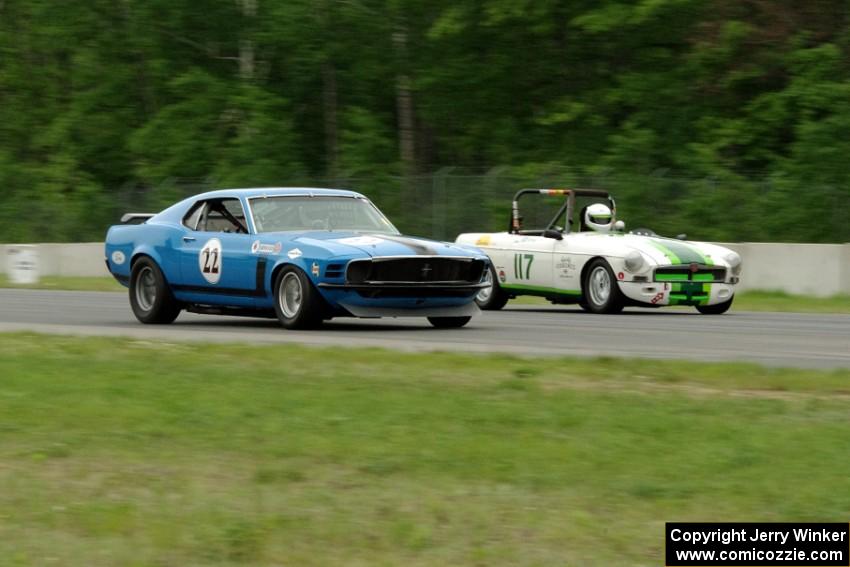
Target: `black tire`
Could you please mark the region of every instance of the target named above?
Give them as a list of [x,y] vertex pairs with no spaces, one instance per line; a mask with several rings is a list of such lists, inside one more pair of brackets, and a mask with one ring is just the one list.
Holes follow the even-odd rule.
[[591,262],[586,271],[583,283],[583,295],[582,300],[586,305],[581,306],[590,312],[600,314],[613,314],[621,312],[625,304],[625,300],[620,290],[613,272],[605,259],[597,258]]
[[428,321],[436,328],[459,328],[464,326],[471,320],[471,316],[463,316],[459,317],[428,317]]
[[134,314],[139,321],[146,324],[168,324],[174,322],[181,310],[181,305],[174,297],[161,270],[154,260],[148,257],[141,257],[133,265],[131,272],[129,288],[129,300]]
[[475,301],[479,308],[483,310],[499,310],[503,308],[510,298],[508,294],[502,290],[498,282],[493,265],[491,264],[488,270],[485,281],[490,281],[493,286],[481,290],[475,297]]
[[730,308],[733,302],[734,296],[727,301],[720,303],[712,305],[696,306],[697,311],[702,314],[707,315],[719,315],[727,312]]
[[321,325],[325,316],[324,302],[305,273],[294,266],[286,266],[276,276],[273,288],[274,292],[274,305],[276,314],[282,326],[288,329],[306,329],[315,328]]

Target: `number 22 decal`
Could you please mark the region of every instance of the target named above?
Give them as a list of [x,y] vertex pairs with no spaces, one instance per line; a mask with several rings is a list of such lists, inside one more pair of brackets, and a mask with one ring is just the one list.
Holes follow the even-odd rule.
[[[514,270],[516,279],[522,280],[523,279],[527,280],[530,279],[530,271],[531,265],[534,259],[534,254],[514,254]],[[524,259],[527,263],[525,265],[525,274],[523,274],[523,263]]]
[[221,259],[221,255],[222,249],[220,239],[214,238],[207,241],[203,246],[199,255],[199,268],[204,279],[211,284],[216,284],[220,279],[222,266]]
[[213,249],[214,250],[203,250],[204,257],[203,264],[204,265],[203,270],[204,273],[212,273],[214,274],[219,272],[218,251]]

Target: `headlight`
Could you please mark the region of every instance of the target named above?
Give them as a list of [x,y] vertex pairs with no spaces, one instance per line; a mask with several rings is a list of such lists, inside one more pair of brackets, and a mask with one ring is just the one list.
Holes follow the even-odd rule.
[[624,256],[624,266],[627,271],[634,273],[641,271],[645,265],[644,259],[641,253],[635,250],[633,250]]
[[739,254],[733,252],[729,252],[724,258],[728,264],[730,268],[732,274],[736,276],[741,274],[742,266],[742,260]]

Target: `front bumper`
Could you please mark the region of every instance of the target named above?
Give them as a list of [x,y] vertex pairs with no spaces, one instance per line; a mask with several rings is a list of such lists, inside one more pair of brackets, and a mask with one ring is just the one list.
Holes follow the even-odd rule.
[[491,285],[484,282],[475,283],[461,282],[431,283],[412,282],[368,282],[364,283],[350,284],[319,283],[318,287],[324,290],[331,291],[335,290],[352,291],[365,297],[374,298],[403,297],[463,297],[476,294],[482,289]]
[[318,283],[318,288],[328,302],[358,317],[451,317],[476,315],[479,311],[474,302],[475,295],[489,284],[483,283],[453,283],[425,284],[417,282],[404,283],[336,284]]
[[640,282],[618,281],[619,288],[626,297],[638,303],[656,306],[679,305],[712,305],[728,301],[735,294],[735,285],[728,283],[674,282]]

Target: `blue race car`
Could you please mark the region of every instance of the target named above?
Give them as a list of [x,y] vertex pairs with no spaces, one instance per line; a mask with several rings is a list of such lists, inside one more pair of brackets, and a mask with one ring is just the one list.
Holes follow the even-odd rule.
[[309,328],[337,316],[374,317],[424,316],[437,328],[463,327],[478,310],[473,298],[486,284],[490,260],[475,247],[404,237],[364,195],[344,190],[295,188],[217,190],[188,198],[157,214],[126,214],[121,225],[110,226],[105,243],[106,264],[111,274],[129,289],[129,300],[135,316],[143,323],[172,323],[183,309],[194,313],[275,316],[288,329]]

